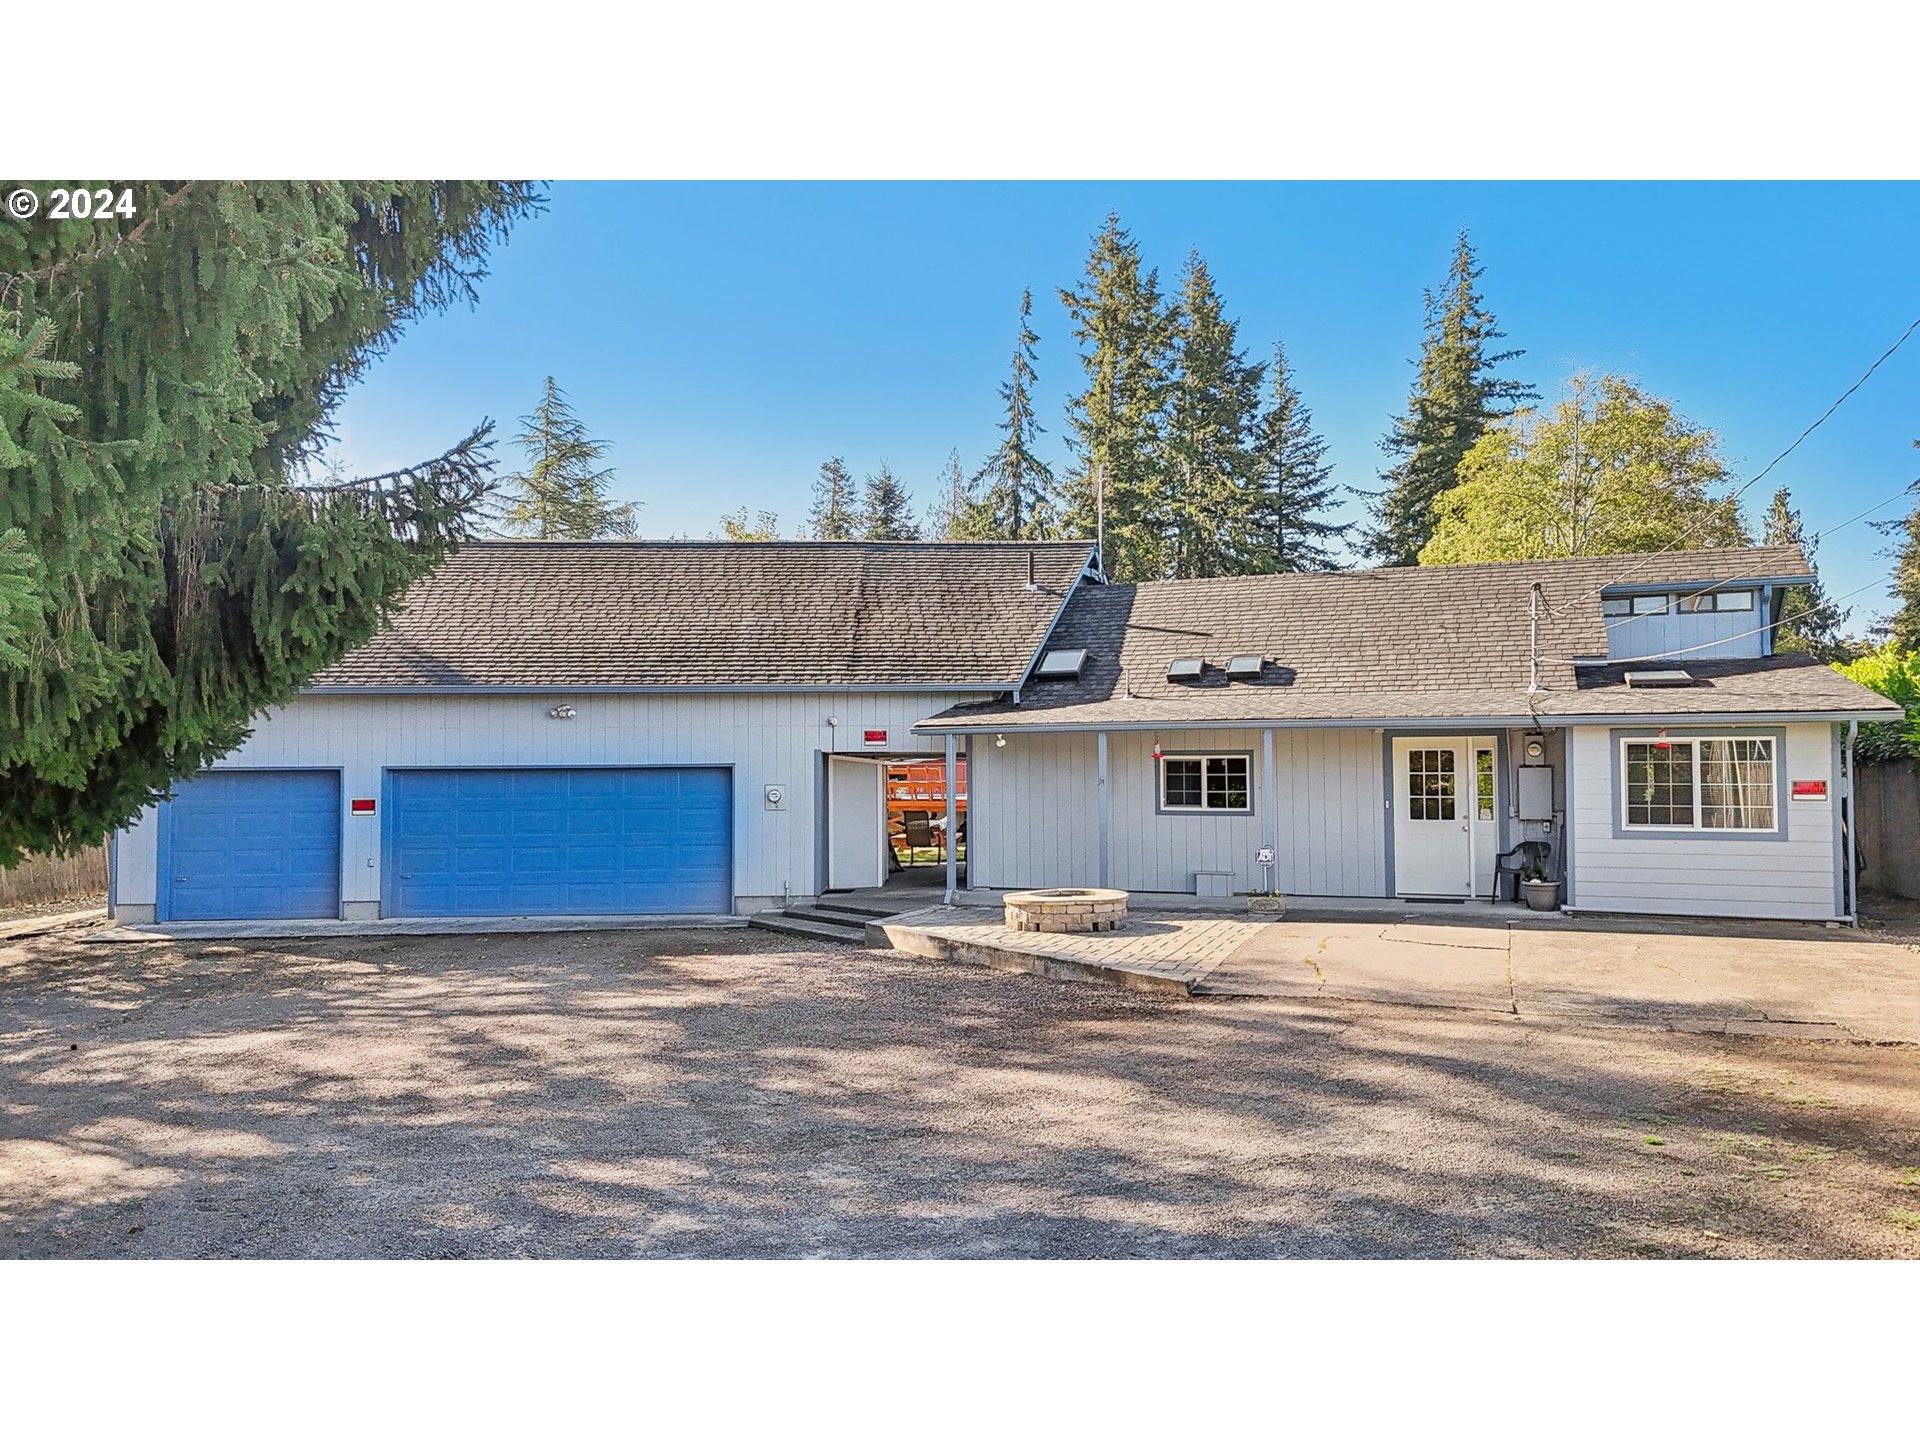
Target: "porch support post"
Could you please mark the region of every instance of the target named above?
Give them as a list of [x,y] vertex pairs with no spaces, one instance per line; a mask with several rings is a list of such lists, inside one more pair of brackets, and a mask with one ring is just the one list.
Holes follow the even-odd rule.
[[956,735],[950,731],[945,735],[945,761],[943,791],[944,797],[946,870],[944,903],[951,906],[955,903],[957,886],[956,815],[956,792],[958,782],[956,760]]
[[[1274,746],[1274,731],[1267,728],[1263,733],[1263,766],[1261,800],[1264,816],[1261,831],[1264,846],[1274,850],[1277,870],[1277,811],[1275,789]],[[1261,878],[1264,883],[1264,873]]]
[[1097,736],[1098,887],[1109,888],[1111,883],[1111,808],[1108,769],[1108,732],[1100,731]]

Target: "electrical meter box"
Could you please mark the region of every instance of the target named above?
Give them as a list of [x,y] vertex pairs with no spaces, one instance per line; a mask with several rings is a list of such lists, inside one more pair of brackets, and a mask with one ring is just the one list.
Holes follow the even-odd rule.
[[1520,767],[1518,771],[1517,796],[1517,818],[1524,821],[1550,821],[1553,817],[1553,767],[1548,765]]

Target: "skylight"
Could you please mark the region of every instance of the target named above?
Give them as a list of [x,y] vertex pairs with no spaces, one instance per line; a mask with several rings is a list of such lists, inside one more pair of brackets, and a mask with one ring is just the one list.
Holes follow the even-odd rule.
[[1635,688],[1652,688],[1686,686],[1693,684],[1693,678],[1688,671],[1680,669],[1630,671],[1625,674],[1626,685]]
[[1043,656],[1035,672],[1038,678],[1078,678],[1089,652],[1084,648],[1050,650]]
[[1227,663],[1226,672],[1229,678],[1246,680],[1257,679],[1261,676],[1265,663],[1265,656],[1256,654],[1233,655]]
[[1167,675],[1169,680],[1197,680],[1202,677],[1205,667],[1204,658],[1184,657],[1171,660],[1168,666]]

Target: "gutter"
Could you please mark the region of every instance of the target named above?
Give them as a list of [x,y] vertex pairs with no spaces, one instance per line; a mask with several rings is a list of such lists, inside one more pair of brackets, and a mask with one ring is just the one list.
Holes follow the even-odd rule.
[[1466,724],[1504,728],[1600,726],[1631,724],[1699,727],[1732,724],[1842,723],[1861,720],[1882,721],[1898,716],[1883,712],[1723,712],[1592,714],[1521,713],[1510,715],[1426,715],[1359,718],[1217,718],[1110,721],[1073,721],[1026,723],[1010,716],[945,724],[924,721],[912,726],[913,732],[926,734],[1025,733],[1225,729],[1381,729],[1442,731]]

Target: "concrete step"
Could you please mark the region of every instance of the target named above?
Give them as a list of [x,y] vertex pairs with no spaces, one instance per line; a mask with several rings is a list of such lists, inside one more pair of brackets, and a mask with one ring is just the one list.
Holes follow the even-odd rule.
[[[808,909],[825,912],[832,912],[836,915],[855,916],[866,919],[889,918],[900,910],[871,902],[842,900],[831,898],[824,898],[817,901],[810,907],[792,907],[788,913],[803,912]],[[922,908],[918,903],[907,908]]]
[[868,920],[883,917],[841,911],[829,906],[814,904],[794,904],[786,907],[781,913],[787,918],[843,927],[853,930],[862,930]]
[[773,910],[753,915],[748,920],[748,926],[777,933],[859,946],[865,942],[864,925],[850,921],[842,922],[824,918],[809,918]]

